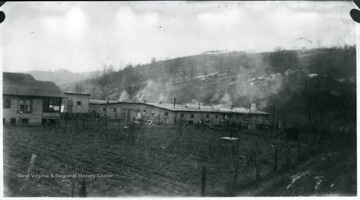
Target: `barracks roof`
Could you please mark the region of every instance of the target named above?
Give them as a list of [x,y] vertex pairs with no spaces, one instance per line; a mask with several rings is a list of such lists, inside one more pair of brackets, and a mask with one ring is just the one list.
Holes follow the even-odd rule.
[[269,113],[264,112],[255,110],[251,110],[247,108],[243,108],[235,107],[232,108],[221,105],[213,106],[207,106],[201,105],[199,109],[199,106],[195,104],[175,104],[175,108],[174,109],[174,104],[166,103],[159,103],[141,102],[119,101],[96,100],[90,100],[90,104],[103,105],[124,104],[136,104],[149,105],[154,107],[161,108],[172,111],[183,112],[204,112],[211,113],[209,112],[220,113],[224,113],[253,114],[268,115]]

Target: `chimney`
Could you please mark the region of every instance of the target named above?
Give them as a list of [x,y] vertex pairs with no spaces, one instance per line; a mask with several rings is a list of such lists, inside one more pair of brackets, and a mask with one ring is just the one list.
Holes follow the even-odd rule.
[[231,107],[231,111],[233,108],[233,104]]
[[163,103],[161,102],[160,100],[159,104]]
[[144,100],[144,103],[146,103],[146,100]]
[[110,101],[108,97],[107,103],[110,103],[108,102]]
[[201,108],[200,107],[200,103],[198,103],[199,107],[200,110]]
[[174,107],[175,109],[176,102],[176,98],[174,98]]

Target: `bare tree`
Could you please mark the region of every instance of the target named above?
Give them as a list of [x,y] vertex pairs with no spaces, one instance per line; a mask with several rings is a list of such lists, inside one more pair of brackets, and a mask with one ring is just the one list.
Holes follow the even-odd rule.
[[106,99],[110,94],[111,90],[110,86],[112,81],[112,72],[114,71],[114,67],[110,65],[109,66],[103,65],[103,67],[102,71],[98,76],[97,74],[96,83],[100,92],[100,99]]
[[280,73],[284,74],[287,69],[294,68],[299,63],[299,59],[297,54],[295,51],[285,50],[280,47],[277,47],[275,51],[270,54],[268,58],[269,62],[273,69],[275,73]]
[[84,88],[85,92],[91,94],[92,99],[93,98],[97,98],[97,91],[98,93],[97,88],[96,80],[95,78],[91,78],[87,80],[84,83]]
[[76,85],[75,83],[75,88],[74,89],[76,93],[83,93],[85,89],[83,84],[79,83],[77,83]]
[[186,74],[188,75],[191,80],[192,80],[195,75],[196,75],[197,71],[196,63],[193,60],[189,59],[188,60],[186,64],[186,68],[183,68],[186,70]]
[[171,64],[168,68],[169,72],[171,75],[173,79],[173,85],[175,85],[176,74],[177,74],[179,66],[180,66],[180,58],[176,58],[172,64],[171,62]]

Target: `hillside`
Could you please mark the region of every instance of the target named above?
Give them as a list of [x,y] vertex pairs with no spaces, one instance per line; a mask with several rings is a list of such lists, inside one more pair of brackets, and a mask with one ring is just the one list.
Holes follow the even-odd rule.
[[61,86],[66,85],[70,85],[76,82],[84,80],[94,75],[94,72],[74,73],[68,70],[62,69],[61,70],[51,71],[32,71],[26,72],[34,76],[35,79],[43,81],[50,81],[54,82],[61,87]]
[[134,66],[130,65],[118,72],[104,68],[104,72],[96,77],[81,81],[77,85],[71,84],[66,85],[66,90],[71,91],[79,90],[92,94],[92,98],[97,99],[126,100],[149,101],[154,102],[163,101],[170,102],[177,97],[177,103],[192,103],[200,102],[204,104],[230,104],[236,106],[247,106],[249,102],[254,102],[277,93],[282,87],[283,78],[289,73],[298,72],[305,74],[323,74],[330,73],[338,79],[355,77],[355,47],[344,47],[344,48],[316,49],[292,51],[279,50],[275,52],[250,53],[242,52],[203,54],[193,56],[177,58],[158,62],[154,61],[150,64]]

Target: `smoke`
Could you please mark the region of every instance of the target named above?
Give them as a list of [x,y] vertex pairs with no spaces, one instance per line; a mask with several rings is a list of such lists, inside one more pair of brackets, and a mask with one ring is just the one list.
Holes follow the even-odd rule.
[[220,103],[227,106],[231,106],[233,105],[230,94],[227,92],[225,92],[225,93],[222,98],[221,97]]
[[210,102],[213,103],[217,103],[222,96],[223,95],[219,93],[222,92],[218,89],[217,89]]
[[138,94],[134,97],[136,101],[142,101],[143,100],[144,92],[142,91],[138,92],[140,93],[136,93]]
[[144,101],[146,100],[146,96],[148,96],[154,92],[152,87],[154,83],[154,81],[150,79],[146,81],[146,86],[136,94],[135,99],[138,101]]
[[261,63],[252,63],[251,68],[247,68],[240,66],[237,70],[236,75],[230,76],[225,79],[223,79],[215,84],[209,90],[215,91],[211,97],[210,104],[214,105],[218,104],[224,107],[234,106],[241,107],[248,107],[249,103],[255,103],[259,99],[267,98],[274,94],[276,94],[281,90],[283,81],[282,76],[271,73],[267,66],[270,66],[264,62],[266,61],[261,61]]
[[[233,88],[230,88],[230,93],[233,100],[240,101],[243,99],[247,98],[250,103],[254,103],[259,98],[266,98],[270,96],[279,92],[282,86],[282,77],[270,73],[268,74],[264,72],[264,68],[256,69],[250,73],[245,69],[241,67],[240,72],[236,77],[236,80]],[[249,102],[235,102],[238,104],[246,105]]]
[[[237,107],[244,107],[248,108],[249,104],[257,102],[257,99],[265,99],[279,92],[282,87],[282,76],[280,75],[273,74],[269,64],[267,62],[262,55],[257,54],[255,55],[249,55],[248,60],[246,65],[235,67],[225,72],[214,68],[212,73],[217,75],[210,78],[205,81],[196,79],[190,81],[180,82],[175,85],[170,81],[163,82],[161,77],[159,81],[153,80],[148,80],[142,84],[142,88],[134,96],[137,101],[160,102],[159,101],[170,103],[173,98],[177,98],[177,103],[188,103],[197,105],[200,103],[203,105],[219,105],[219,107],[228,107],[232,106]],[[120,96],[120,100],[128,100],[129,96],[124,90]],[[200,68],[196,75],[202,74]]]
[[129,96],[127,92],[125,91],[127,90],[123,90],[121,94],[120,93],[119,101],[125,101],[129,100]]
[[150,79],[145,82],[145,86],[140,90],[137,93],[134,98],[137,101],[157,102],[161,101],[164,102],[169,100],[168,98],[168,94],[171,92],[172,88],[170,88],[166,87],[166,84],[154,81]]
[[191,104],[198,105],[202,103],[197,99],[192,99],[191,102]]
[[164,93],[160,93],[158,101],[158,102],[162,101],[160,102],[164,102],[165,98],[163,94]]

